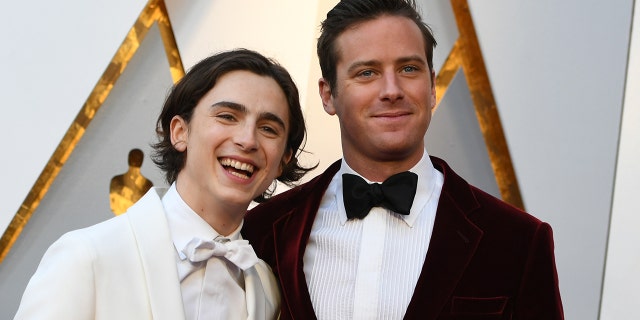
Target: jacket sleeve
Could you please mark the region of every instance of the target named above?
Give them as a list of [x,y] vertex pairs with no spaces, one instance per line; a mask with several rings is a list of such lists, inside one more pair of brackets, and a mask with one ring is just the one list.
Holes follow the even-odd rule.
[[514,319],[544,319],[553,320],[564,319],[554,255],[554,247],[552,231],[551,227],[545,223],[541,223],[536,231],[528,254],[527,261],[519,291],[515,304]]
[[93,262],[96,254],[89,245],[90,241],[84,241],[78,233],[67,233],[49,247],[42,259],[35,273],[30,280],[23,295],[20,305],[14,319],[94,319],[95,309],[95,290]]

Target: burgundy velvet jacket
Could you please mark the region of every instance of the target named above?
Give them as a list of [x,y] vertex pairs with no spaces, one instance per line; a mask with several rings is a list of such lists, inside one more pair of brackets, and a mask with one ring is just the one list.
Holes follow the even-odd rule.
[[[564,319],[554,255],[554,247],[551,226],[470,185],[460,177],[441,159],[431,157],[434,167],[444,174],[444,183],[438,205],[433,233],[422,270],[404,319],[528,319],[545,320]],[[307,183],[280,194],[251,210],[245,218],[242,234],[253,246],[257,254],[271,266],[279,281],[282,293],[281,319],[316,319],[303,270],[303,255],[320,201],[329,183],[341,166],[338,160],[323,173]]]

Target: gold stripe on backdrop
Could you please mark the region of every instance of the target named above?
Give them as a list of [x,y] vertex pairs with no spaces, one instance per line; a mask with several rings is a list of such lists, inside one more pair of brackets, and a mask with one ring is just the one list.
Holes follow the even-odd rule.
[[488,75],[469,8],[467,0],[451,0],[452,5],[460,36],[459,41],[461,53],[460,60],[475,108],[480,128],[482,132],[499,190],[504,201],[522,209],[524,206],[504,133]]
[[177,82],[184,74],[184,70],[164,1],[160,0],[150,0],[146,5],[128,33],[96,85],[44,168],[4,233],[0,239],[0,263],[2,262],[18,237],[49,189],[52,183],[84,134],[87,127],[112,90],[115,83],[126,68],[153,24],[158,23],[168,60],[173,81]]
[[460,40],[458,39],[455,43],[443,65],[438,74],[436,78],[436,107],[432,110],[435,112],[455,76],[458,71],[461,67],[461,63],[460,56],[461,52],[460,45]]

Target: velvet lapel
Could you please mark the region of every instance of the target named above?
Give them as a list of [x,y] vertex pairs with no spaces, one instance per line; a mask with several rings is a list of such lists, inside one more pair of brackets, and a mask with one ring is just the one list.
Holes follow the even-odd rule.
[[432,161],[435,167],[444,174],[444,184],[438,205],[434,227],[424,265],[411,301],[405,315],[405,319],[436,319],[453,292],[457,284],[473,256],[482,236],[482,231],[467,219],[467,215],[478,207],[477,203],[466,182],[458,176],[440,159],[432,157]]
[[299,205],[276,221],[274,223],[274,237],[276,245],[276,259],[278,266],[280,281],[283,292],[283,298],[287,300],[290,312],[293,317],[301,319],[316,319],[303,269],[303,257],[314,220],[322,198],[331,180],[340,167],[341,161],[336,161],[321,175],[303,186],[299,193],[303,198],[299,200]]
[[147,194],[128,210],[127,215],[136,240],[141,262],[145,272],[151,312],[154,319],[184,319],[181,291],[177,276],[177,268],[174,248],[163,207],[156,188],[152,188]]

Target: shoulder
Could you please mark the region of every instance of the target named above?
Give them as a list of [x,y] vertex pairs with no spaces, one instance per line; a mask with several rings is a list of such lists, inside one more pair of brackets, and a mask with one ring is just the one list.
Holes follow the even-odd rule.
[[469,214],[469,219],[481,223],[484,221],[487,223],[500,224],[507,224],[512,227],[519,228],[535,229],[541,226],[544,222],[527,212],[489,194],[473,186],[470,187],[479,205],[479,209]]
[[125,216],[122,215],[88,227],[67,232],[52,244],[47,251],[43,260],[48,257],[54,260],[65,260],[77,265],[82,265],[81,261],[94,261],[99,259],[100,254],[105,248],[109,247],[118,246],[125,247],[124,240],[127,239],[128,222]]
[[97,264],[102,260],[101,256],[105,246],[111,245],[115,241],[119,241],[118,234],[114,234],[109,230],[118,229],[113,226],[121,224],[124,219],[121,217],[116,217],[100,223],[86,228],[70,231],[64,234],[49,246],[41,260],[34,278],[46,278],[47,275],[53,275],[52,282],[58,281],[53,279],[68,279],[83,278],[90,279]]
[[470,184],[452,170],[443,160],[433,157],[431,158],[436,168],[443,173],[445,180],[442,191],[441,200],[445,198],[466,213],[466,217],[475,224],[484,230],[491,229],[495,226],[515,228],[521,230],[535,230],[540,227],[545,223],[529,213],[489,194],[486,192]]
[[[155,225],[157,220],[164,222],[164,213],[158,191],[153,188],[140,200],[131,207],[126,213],[122,214],[88,227],[67,232],[58,239],[52,246],[60,246],[71,252],[83,251],[90,256],[94,256],[100,252],[115,252],[109,248],[118,248],[123,249],[135,247],[130,244],[135,241],[134,230],[134,224],[138,224],[140,228],[147,228]],[[144,226],[140,225],[142,223],[146,224]]]
[[508,250],[512,250],[526,252],[536,252],[531,248],[538,246],[549,248],[553,248],[553,234],[551,226],[528,212],[513,206],[475,187],[471,186],[480,206],[479,208],[468,215],[468,219],[483,231],[485,242],[490,243],[497,250],[504,248]]

